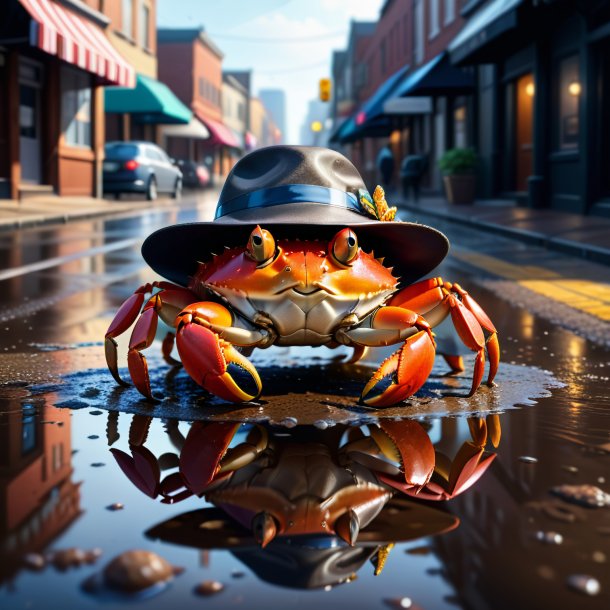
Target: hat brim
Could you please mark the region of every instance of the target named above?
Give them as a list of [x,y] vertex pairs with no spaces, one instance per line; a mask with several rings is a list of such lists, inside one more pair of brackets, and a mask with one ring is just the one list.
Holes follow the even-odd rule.
[[142,245],[142,255],[150,267],[161,276],[177,284],[186,286],[197,269],[198,263],[208,261],[212,254],[221,252],[226,247],[245,246],[253,229],[258,225],[270,231],[275,239],[317,239],[330,240],[341,228],[350,227],[355,231],[361,248],[368,252],[374,249],[375,255],[385,257],[385,266],[394,267],[394,275],[399,276],[401,285],[408,285],[429,273],[444,259],[449,249],[449,241],[443,233],[431,227],[418,223],[394,221],[386,222],[370,220],[365,216],[345,209],[315,204],[300,203],[293,205],[287,205],[245,210],[230,217],[223,217],[213,222],[187,223],[163,228],[150,235]]

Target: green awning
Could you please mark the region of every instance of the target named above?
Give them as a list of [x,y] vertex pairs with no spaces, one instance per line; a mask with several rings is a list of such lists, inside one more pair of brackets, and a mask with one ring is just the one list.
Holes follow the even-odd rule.
[[137,75],[136,87],[132,89],[123,87],[109,87],[105,89],[105,112],[110,113],[131,114],[135,122],[142,123],[165,124],[188,124],[193,116],[190,109],[182,103],[166,85],[154,79],[141,75]]

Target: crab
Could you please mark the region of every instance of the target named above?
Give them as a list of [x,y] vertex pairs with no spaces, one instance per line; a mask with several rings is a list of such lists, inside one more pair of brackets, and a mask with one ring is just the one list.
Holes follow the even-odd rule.
[[[163,281],[144,284],[122,305],[106,332],[105,351],[109,368],[117,383],[125,384],[119,374],[116,338],[136,323],[131,335],[127,358],[130,377],[141,394],[153,400],[145,351],[154,341],[159,317],[176,331],[168,333],[162,344],[163,357],[171,366],[180,363],[171,356],[175,344],[185,371],[205,390],[229,402],[246,402],[258,398],[263,390],[260,376],[248,356],[254,348],[267,348],[273,345],[349,346],[355,350],[349,362],[358,362],[370,347],[397,345],[399,349],[381,363],[361,392],[360,402],[375,408],[397,404],[418,391],[432,371],[436,350],[433,328],[449,316],[463,344],[476,354],[469,396],[477,390],[483,378],[487,351],[489,366],[487,384],[491,386],[499,364],[499,346],[496,328],[481,307],[460,285],[435,276],[402,288],[382,259],[360,248],[356,231],[348,227],[339,230],[330,241],[275,239],[269,230],[257,225],[244,245],[230,248],[200,264],[186,287]],[[462,357],[443,353],[453,374],[465,370]]]

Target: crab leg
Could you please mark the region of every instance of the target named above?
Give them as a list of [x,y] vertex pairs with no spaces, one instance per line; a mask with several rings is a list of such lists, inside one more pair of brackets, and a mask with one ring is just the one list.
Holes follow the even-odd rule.
[[[380,309],[375,315],[371,323],[374,330],[396,332],[398,339],[408,336],[401,348],[382,363],[364,388],[360,399],[366,404],[372,406],[387,406],[399,402],[418,391],[428,377],[433,367],[435,352],[435,346],[429,324],[417,313],[403,308],[387,306]],[[388,378],[392,381],[380,394],[369,396],[372,390],[381,384],[383,380]]]
[[[143,349],[148,346],[154,337],[154,331],[148,343],[149,329],[153,325],[156,330],[157,317],[159,313],[165,321],[172,325],[176,314],[186,305],[196,298],[192,292],[168,282],[156,282],[142,285],[122,305],[108,328],[105,338],[105,351],[108,368],[117,382],[122,385],[128,385],[120,377],[118,371],[118,359],[116,338],[123,333],[133,324],[141,310],[146,294],[152,292],[156,288],[161,288],[160,292],[152,296],[146,304],[143,311],[154,309],[155,315],[147,314],[145,322],[137,328],[137,336],[135,328],[130,343],[130,349]],[[150,388],[146,393],[146,384],[147,372],[145,360],[132,355],[131,360],[138,379],[137,388],[143,387],[145,396],[150,396]],[[143,341],[144,347],[135,347]]]
[[[256,369],[247,358],[238,352],[229,341],[242,346],[263,345],[268,339],[268,335],[259,330],[251,331],[234,327],[231,313],[222,305],[212,302],[200,302],[189,306],[180,313],[177,319],[177,334],[176,338],[178,350],[185,369],[194,381],[213,394],[230,402],[240,402],[252,400],[259,396],[262,388],[262,383]],[[236,382],[229,371],[230,365],[234,365],[248,374],[255,387],[247,391]]]

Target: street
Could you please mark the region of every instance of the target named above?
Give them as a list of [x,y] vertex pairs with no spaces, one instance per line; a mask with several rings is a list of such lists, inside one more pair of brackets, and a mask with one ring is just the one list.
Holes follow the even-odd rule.
[[[166,397],[152,406],[131,389],[119,388],[104,367],[103,336],[118,307],[138,286],[158,279],[140,257],[143,238],[163,225],[212,219],[216,193],[211,189],[198,199],[190,195],[168,206],[109,217],[0,232],[0,405],[0,436],[6,456],[22,453],[17,466],[1,470],[6,529],[0,533],[0,606],[13,609],[42,607],[50,595],[63,607],[97,607],[99,597],[81,591],[83,581],[116,554],[132,548],[150,549],[185,570],[164,594],[147,600],[148,607],[198,607],[201,601],[190,592],[202,579],[221,582],[225,591],[207,600],[207,607],[321,607],[507,608],[609,607],[610,513],[607,495],[599,508],[584,507],[549,493],[559,485],[592,485],[608,491],[610,443],[610,354],[607,312],[610,290],[610,268],[473,229],[429,219],[425,214],[403,213],[401,219],[429,222],[449,236],[452,251],[437,273],[467,288],[489,315],[499,331],[501,360],[496,389],[482,388],[472,400],[444,395],[439,387],[469,388],[472,358],[459,379],[441,377],[447,368],[440,359],[419,400],[378,414],[356,407],[357,397],[380,352],[355,369],[336,363],[329,349],[275,348],[254,353],[253,359],[263,380],[263,402],[234,409],[210,400],[181,372],[169,378],[159,354],[161,332],[148,352],[155,395]],[[133,443],[135,422],[147,418],[143,444],[156,456],[174,451],[173,418],[267,421],[285,436],[310,424],[320,433],[392,415],[419,416],[432,442],[451,454],[470,436],[467,419],[499,412],[502,434],[490,469],[469,490],[443,504],[443,509],[461,521],[448,533],[399,541],[388,558],[382,575],[375,577],[369,565],[356,568],[345,584],[295,592],[289,576],[280,588],[268,574],[290,559],[250,550],[261,562],[227,544],[208,549],[147,533],[150,528],[177,515],[210,505],[195,494],[176,507],[147,497],[126,478],[108,450],[108,444],[124,450]],[[42,546],[51,549],[102,549],[102,560],[66,569],[25,566],[22,558]],[[126,337],[120,338],[120,365],[125,367]],[[598,596],[586,595],[594,580],[602,587]],[[120,598],[102,598],[122,608]],[[122,510],[107,510],[114,502],[125,506]],[[180,425],[183,436],[189,428],[184,420]]]

